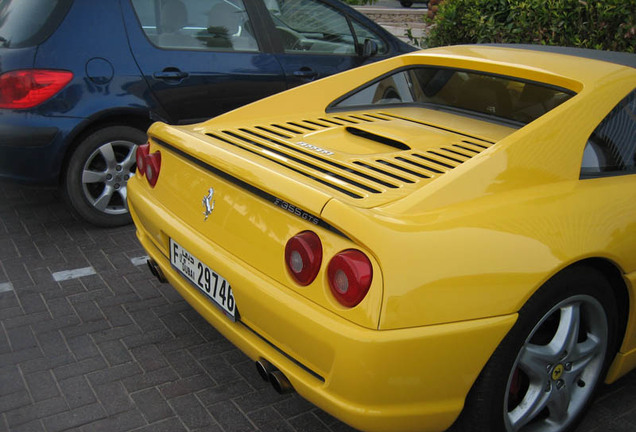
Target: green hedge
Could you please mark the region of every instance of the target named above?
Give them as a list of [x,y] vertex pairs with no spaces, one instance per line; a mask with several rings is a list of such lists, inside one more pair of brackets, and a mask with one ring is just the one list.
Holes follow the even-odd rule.
[[570,46],[619,51],[636,52],[636,0],[602,0],[598,1],[566,0],[445,0],[440,6],[434,19],[430,21],[432,27],[421,45],[436,46],[470,43],[525,43]]

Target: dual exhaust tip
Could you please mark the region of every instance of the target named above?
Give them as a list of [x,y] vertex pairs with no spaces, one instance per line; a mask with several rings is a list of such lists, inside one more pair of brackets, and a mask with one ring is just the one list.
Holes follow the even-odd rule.
[[166,277],[165,276],[159,266],[153,259],[149,258],[146,262],[151,273],[162,283],[166,283],[167,281]]
[[[284,394],[294,392],[294,388],[288,379],[284,374],[268,361],[264,359],[261,359],[255,362],[256,368],[258,373],[264,381],[269,382],[277,393]],[[167,279],[158,265],[153,259],[149,258],[147,264],[150,271],[161,283],[166,283]]]
[[294,390],[293,386],[285,375],[268,361],[264,359],[261,359],[255,362],[257,371],[263,380],[270,383],[276,392],[280,394],[285,394],[293,392]]

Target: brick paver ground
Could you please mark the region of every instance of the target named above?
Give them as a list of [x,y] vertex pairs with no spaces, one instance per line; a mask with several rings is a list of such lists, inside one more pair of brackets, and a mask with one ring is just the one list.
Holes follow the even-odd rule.
[[[351,429],[296,395],[279,396],[258,377],[252,362],[215,331],[166,284],[158,283],[138,260],[144,253],[134,235],[134,228],[100,229],[83,223],[70,214],[55,192],[4,183],[0,183],[0,431],[146,431],[346,431]],[[577,432],[632,432],[636,430],[636,373],[632,373],[618,383],[604,388],[584,423]]]

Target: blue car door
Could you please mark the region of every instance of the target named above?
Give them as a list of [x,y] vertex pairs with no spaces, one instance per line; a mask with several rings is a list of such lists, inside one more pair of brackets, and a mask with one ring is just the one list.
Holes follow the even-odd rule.
[[285,89],[287,85],[281,65],[271,52],[269,39],[263,32],[260,18],[253,14],[254,0],[168,0],[121,0],[131,49],[141,71],[155,97],[163,109],[163,113],[154,113],[170,123],[189,123],[206,119],[253,101]]
[[[288,88],[311,81],[398,53],[390,42],[395,38],[389,37],[387,32],[342,3],[322,0],[262,0],[265,8],[262,14],[272,27],[275,54],[285,72]],[[375,49],[371,56],[363,55],[364,44],[366,40],[373,41]]]

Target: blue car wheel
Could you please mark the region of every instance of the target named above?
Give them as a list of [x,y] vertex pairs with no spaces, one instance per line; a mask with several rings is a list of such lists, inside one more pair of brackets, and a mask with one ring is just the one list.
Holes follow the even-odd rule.
[[130,217],[127,205],[127,182],[136,170],[135,157],[136,146],[146,141],[146,134],[138,129],[126,126],[110,126],[92,133],[83,139],[71,157],[69,162],[64,185],[66,196],[72,207],[79,216],[93,224],[106,227],[118,226],[130,223]]

